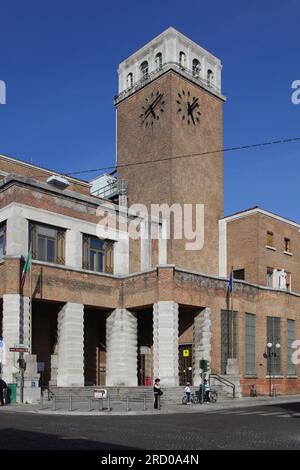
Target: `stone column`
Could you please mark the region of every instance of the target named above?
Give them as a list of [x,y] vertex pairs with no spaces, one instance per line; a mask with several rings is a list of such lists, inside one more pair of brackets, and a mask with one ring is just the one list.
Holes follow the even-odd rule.
[[82,246],[83,240],[82,233],[72,230],[66,230],[66,265],[78,269],[82,269]]
[[193,356],[194,360],[193,374],[194,374],[193,380],[193,384],[196,386],[200,385],[201,381],[200,372],[199,361],[202,359],[206,360],[211,361],[211,309],[208,307],[202,310],[195,316],[194,321],[194,352]]
[[178,320],[179,316],[178,311],[178,304],[172,301],[160,301],[153,306],[153,362],[154,378],[160,378],[162,387],[167,386],[177,386],[179,382],[178,373]]
[[29,298],[16,294],[3,294],[3,338],[4,344],[2,362],[2,375],[4,380],[8,383],[12,383],[16,382],[13,375],[19,372],[17,360],[19,359],[19,353],[9,352],[9,348],[21,343],[28,347],[29,329]]
[[106,385],[111,386],[137,386],[137,319],[135,314],[125,309],[116,309],[107,316],[106,325]]
[[84,307],[82,304],[70,303],[66,303],[59,312],[58,317],[58,352],[57,375],[57,386],[63,386],[67,387],[84,385]]
[[22,208],[14,208],[10,217],[8,217],[6,227],[7,238],[6,249],[6,255],[11,256],[26,256],[28,252],[28,247],[29,227],[28,220],[22,216]]

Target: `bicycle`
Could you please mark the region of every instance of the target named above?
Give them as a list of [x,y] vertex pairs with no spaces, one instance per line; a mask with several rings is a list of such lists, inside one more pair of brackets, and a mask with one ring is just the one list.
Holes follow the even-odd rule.
[[218,392],[215,390],[210,390],[209,393],[209,401],[213,403],[215,403],[217,401],[218,397]]
[[[199,399],[195,394],[191,394],[190,399],[190,403],[194,404],[198,404],[199,403]],[[186,405],[187,404],[188,404],[187,396],[185,394],[182,398],[182,404]]]

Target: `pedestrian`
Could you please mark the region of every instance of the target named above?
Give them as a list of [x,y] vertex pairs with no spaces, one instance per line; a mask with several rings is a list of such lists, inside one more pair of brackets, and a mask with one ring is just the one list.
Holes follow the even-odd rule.
[[210,396],[209,398],[210,391],[210,387],[208,382],[206,378],[204,381],[203,387],[204,387],[205,400],[206,402],[210,402]]
[[154,408],[156,409],[160,409],[160,398],[163,393],[161,389],[160,380],[158,377],[157,379],[155,379],[153,390],[154,390],[154,399],[155,397],[154,404]]
[[7,388],[7,386],[6,382],[2,379],[0,377],[0,406],[4,406],[4,392]]
[[187,382],[184,391],[186,397],[186,401],[187,405],[190,405],[191,403],[191,391],[190,384],[191,383]]
[[250,396],[253,397],[257,397],[257,391],[255,385],[256,384],[252,384],[251,386],[250,384]]

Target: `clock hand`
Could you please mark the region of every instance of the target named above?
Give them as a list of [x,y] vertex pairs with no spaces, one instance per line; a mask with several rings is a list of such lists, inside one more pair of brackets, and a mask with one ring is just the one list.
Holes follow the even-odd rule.
[[152,114],[154,118],[156,118],[156,114],[155,113],[152,105],[150,105],[150,109],[151,113]]
[[198,98],[196,98],[191,105],[191,109],[194,110],[194,108],[199,107]]
[[163,94],[159,94],[159,95],[154,101],[151,105],[154,109],[155,108],[162,98],[163,96]]
[[163,95],[164,94],[160,94],[153,102],[153,103],[149,105],[148,109],[145,111],[144,116],[144,120],[148,117],[150,113],[152,114],[155,119],[156,117],[154,110],[154,109],[160,101],[162,99]]
[[187,105],[188,103],[188,110],[187,112],[189,116],[190,116],[192,120],[194,125],[195,125],[195,121],[194,119],[193,112],[194,108],[192,108],[192,106],[188,101]]

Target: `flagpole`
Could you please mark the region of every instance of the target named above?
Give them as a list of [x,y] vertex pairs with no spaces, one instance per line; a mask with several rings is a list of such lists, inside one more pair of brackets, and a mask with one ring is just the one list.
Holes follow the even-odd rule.
[[32,262],[31,243],[30,245],[29,253],[30,259],[30,264],[29,283],[29,353],[31,356],[32,352]]

